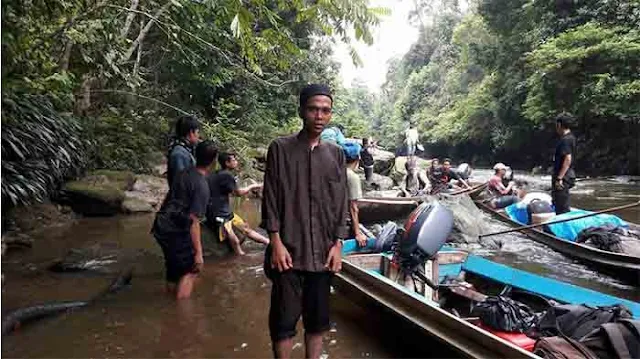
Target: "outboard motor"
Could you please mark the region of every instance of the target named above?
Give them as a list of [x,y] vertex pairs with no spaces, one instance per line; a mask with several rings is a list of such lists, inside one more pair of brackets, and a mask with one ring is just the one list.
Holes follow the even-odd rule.
[[472,169],[468,163],[462,163],[456,168],[456,172],[462,179],[467,180],[470,176],[472,172]]
[[415,209],[406,221],[404,231],[399,231],[395,249],[394,260],[405,274],[416,277],[434,289],[438,286],[425,276],[423,272],[425,262],[435,256],[440,248],[445,244],[453,227],[453,213],[437,201],[434,201],[429,203],[425,202]]

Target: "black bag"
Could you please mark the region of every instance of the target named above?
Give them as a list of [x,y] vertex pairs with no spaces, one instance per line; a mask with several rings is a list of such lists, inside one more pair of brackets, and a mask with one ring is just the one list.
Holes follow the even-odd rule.
[[567,337],[559,336],[552,336],[554,337],[542,338],[536,344],[534,350],[534,354],[545,359],[600,359],[597,355],[587,348],[581,343]]
[[614,322],[620,319],[632,318],[630,311],[622,305],[617,304],[612,306],[592,307],[585,305],[561,305],[550,307],[536,325],[538,335],[548,337],[562,334],[574,339],[579,340],[587,334],[598,328],[602,324]]
[[623,359],[640,358],[640,320],[621,319],[614,323],[606,323],[588,334],[579,341],[599,358],[604,359]]
[[509,332],[526,332],[535,324],[538,318],[535,312],[526,305],[507,297],[497,296],[498,297],[491,296],[474,306],[472,311],[472,315],[478,316],[483,324],[497,330]]

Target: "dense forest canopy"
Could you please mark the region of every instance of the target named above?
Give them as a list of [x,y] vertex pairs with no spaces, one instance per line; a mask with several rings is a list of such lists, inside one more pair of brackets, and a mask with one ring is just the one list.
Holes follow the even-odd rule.
[[[203,122],[204,135],[247,155],[253,147],[264,145],[276,135],[293,131],[300,123],[296,116],[296,93],[303,83],[325,81],[335,88],[334,121],[345,126],[348,137],[372,136],[391,150],[400,144],[402,132],[411,121],[418,125],[427,156],[448,156],[477,165],[499,160],[521,168],[550,165],[554,140],[552,118],[565,110],[578,118],[578,173],[640,173],[640,2],[632,0],[415,0],[410,21],[420,28],[419,38],[404,56],[390,60],[386,80],[379,92],[371,91],[361,80],[344,89],[338,77],[339,64],[331,59],[336,42],[373,41],[372,31],[390,10],[370,7],[367,0],[282,1],[278,0],[115,0],[9,0],[2,3],[2,202],[16,204],[44,198],[65,178],[90,168],[127,169],[143,173],[165,147],[171,121],[183,113],[196,114]],[[361,61],[352,47],[353,62]]]
[[[128,169],[141,172],[149,169],[150,157],[164,149],[170,121],[185,113],[195,114],[204,124],[204,135],[238,151],[247,151],[250,144],[263,143],[299,124],[296,118],[296,93],[302,85],[316,80],[338,87],[338,65],[331,61],[333,38],[350,44],[354,41],[372,42],[372,28],[378,24],[380,17],[390,13],[387,9],[369,7],[366,0],[281,1],[277,0],[115,0],[8,0],[2,2],[2,202],[15,204],[43,198],[66,177],[87,168]],[[359,61],[356,52],[352,51],[355,62]]]
[[499,160],[519,167],[548,166],[552,157],[554,116],[565,111],[574,114],[578,120],[578,172],[585,174],[602,173],[639,174],[640,98],[640,1],[564,0],[472,0],[463,9],[456,0],[416,1],[415,17],[420,21],[421,30],[419,38],[406,55],[391,62],[373,126],[375,132],[383,135],[382,144],[395,148],[401,139],[398,134],[410,121],[418,124],[422,140],[427,146],[427,156],[449,156],[478,164]]

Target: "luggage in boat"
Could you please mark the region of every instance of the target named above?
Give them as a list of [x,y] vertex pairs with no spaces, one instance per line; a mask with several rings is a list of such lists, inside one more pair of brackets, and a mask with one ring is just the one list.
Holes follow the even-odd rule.
[[531,224],[538,224],[543,223],[549,220],[553,217],[555,216],[555,212],[550,212],[552,213],[532,213],[531,216]]
[[477,326],[521,348],[532,353],[536,344],[536,340],[525,335],[527,334],[502,331],[497,330],[489,327],[481,323]]
[[634,256],[640,257],[640,239],[636,233],[626,228],[610,225],[605,225],[586,228],[579,233],[576,239],[576,243],[584,243],[602,250],[618,253],[622,253]]
[[555,336],[540,339],[537,343],[534,350],[534,354],[546,359],[623,359],[640,358],[640,320],[621,319],[615,323],[605,323],[588,334],[578,341],[566,336]]
[[543,338],[537,342],[534,350],[534,354],[545,359],[599,359],[594,353],[579,342],[566,337],[556,336]]
[[580,341],[583,345],[592,351],[598,358],[605,359],[640,358],[640,320],[621,319],[615,323],[608,323],[604,324],[584,337]]
[[388,221],[384,226],[377,237],[375,243],[375,248],[376,252],[384,252],[392,250],[392,247],[397,235],[399,227],[396,223],[392,221]]
[[526,305],[507,297],[499,296],[490,296],[483,301],[475,305],[472,311],[472,315],[479,317],[481,322],[487,327],[501,331],[523,333],[527,331],[536,323],[538,318],[535,312]]
[[546,337],[551,336],[564,335],[574,339],[578,340],[599,327],[603,324],[615,322],[621,319],[633,318],[628,308],[618,304],[610,306],[591,307],[586,305],[572,305],[568,304],[549,307],[546,312],[540,319],[537,325],[537,334]]

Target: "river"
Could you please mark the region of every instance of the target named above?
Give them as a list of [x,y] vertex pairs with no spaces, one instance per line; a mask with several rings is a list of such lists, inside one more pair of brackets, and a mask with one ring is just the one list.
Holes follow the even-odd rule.
[[[35,238],[35,247],[28,251],[7,253],[2,264],[6,282],[2,295],[2,311],[53,300],[77,300],[90,297],[105,287],[112,278],[108,275],[64,274],[51,272],[46,269],[51,260],[64,254],[67,250],[88,242],[107,243],[128,249],[145,249],[147,254],[137,261],[132,285],[120,293],[90,307],[20,328],[16,333],[2,339],[2,357],[11,357],[230,357],[241,358],[270,356],[271,350],[267,328],[268,307],[270,286],[262,271],[262,253],[260,247],[249,246],[248,256],[207,262],[192,299],[178,305],[163,293],[163,271],[160,251],[148,232],[153,217],[149,215],[103,218],[82,218],[72,225],[51,229]],[[325,340],[325,357],[443,357],[449,354],[433,349],[440,346],[406,334],[405,325],[362,303],[354,303],[339,293],[332,295],[332,328]],[[508,264],[640,302],[640,291],[609,276],[600,274],[586,267],[518,234],[500,236],[505,246],[500,250],[479,250],[480,254]],[[574,187],[573,206],[589,209],[598,209],[640,200],[640,183],[626,178],[582,180]],[[257,221],[257,207],[255,202],[247,200],[236,203],[247,220],[255,225]],[[637,207],[619,214],[625,219],[640,223],[640,211]],[[294,357],[304,357],[302,336],[298,335],[294,349]],[[540,177],[528,177],[529,181],[543,186],[548,180]],[[487,178],[489,171],[476,171],[475,178]],[[492,220],[492,228],[497,230],[505,226]]]

